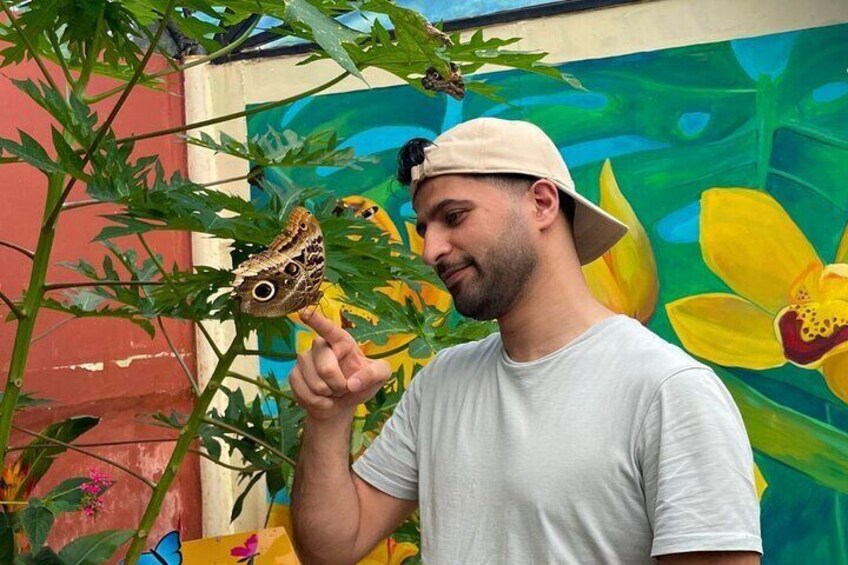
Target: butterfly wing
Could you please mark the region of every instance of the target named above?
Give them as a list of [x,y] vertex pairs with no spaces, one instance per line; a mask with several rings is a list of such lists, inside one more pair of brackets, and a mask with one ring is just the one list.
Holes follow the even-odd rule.
[[267,317],[283,316],[315,302],[320,298],[320,287],[324,274],[325,257],[322,232],[316,218],[304,208],[296,208],[290,216],[285,229],[274,241],[268,249],[244,261],[234,272],[236,277],[233,285],[242,311],[251,315]]
[[174,530],[163,536],[152,551],[143,553],[139,558],[138,565],[182,565],[183,560],[181,550],[181,542],[178,531]]

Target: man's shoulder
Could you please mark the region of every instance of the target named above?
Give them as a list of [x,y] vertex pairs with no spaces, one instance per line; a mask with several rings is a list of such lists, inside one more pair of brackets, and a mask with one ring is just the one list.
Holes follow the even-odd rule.
[[634,319],[629,319],[623,324],[619,324],[617,328],[618,334],[610,343],[611,350],[609,362],[632,377],[658,384],[673,375],[691,369],[711,370],[680,347],[666,340]]
[[478,364],[483,360],[493,355],[499,354],[501,350],[501,339],[498,331],[480,339],[466,342],[445,348],[439,351],[430,364],[463,363],[473,363]]

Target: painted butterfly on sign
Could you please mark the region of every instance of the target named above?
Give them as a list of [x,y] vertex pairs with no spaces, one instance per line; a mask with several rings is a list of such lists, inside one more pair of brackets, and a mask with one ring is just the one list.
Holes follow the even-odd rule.
[[181,550],[181,541],[179,536],[179,532],[175,530],[170,532],[161,538],[154,548],[149,551],[142,554],[137,565],[182,565],[183,561]]

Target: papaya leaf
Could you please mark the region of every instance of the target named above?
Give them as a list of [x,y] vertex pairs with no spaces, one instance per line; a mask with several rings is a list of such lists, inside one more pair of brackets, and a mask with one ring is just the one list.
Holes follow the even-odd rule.
[[252,489],[265,474],[265,472],[258,472],[253,474],[247,484],[234,502],[231,512],[231,522],[235,520],[240,516],[243,509],[243,506],[245,499]]
[[85,181],[88,177],[79,173],[71,167],[64,166],[48,155],[45,149],[32,137],[25,132],[19,130],[19,134],[21,139],[21,143],[17,143],[11,140],[0,138],[0,148],[6,153],[14,156],[25,162],[46,174],[59,173],[72,176],[76,176]]

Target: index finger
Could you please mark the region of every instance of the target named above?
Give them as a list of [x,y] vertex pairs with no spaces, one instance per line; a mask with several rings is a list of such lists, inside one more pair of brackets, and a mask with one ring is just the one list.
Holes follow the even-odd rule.
[[352,336],[323,315],[315,311],[310,312],[303,309],[299,314],[301,320],[319,336],[326,340],[331,347],[336,346],[349,344],[354,342]]

